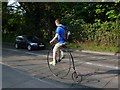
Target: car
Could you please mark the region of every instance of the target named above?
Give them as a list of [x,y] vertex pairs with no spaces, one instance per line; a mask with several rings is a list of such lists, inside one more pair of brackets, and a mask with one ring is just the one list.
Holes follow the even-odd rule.
[[16,49],[23,48],[27,48],[27,50],[32,51],[30,50],[37,49],[45,49],[45,44],[40,40],[41,39],[36,36],[31,36],[23,35],[19,35],[21,36],[17,36],[15,40],[15,47]]

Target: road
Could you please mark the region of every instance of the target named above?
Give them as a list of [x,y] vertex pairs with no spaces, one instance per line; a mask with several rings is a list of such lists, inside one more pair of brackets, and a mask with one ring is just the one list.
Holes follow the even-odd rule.
[[[73,50],[72,53],[72,54],[74,58],[76,69],[78,73],[79,74],[83,76],[83,81],[80,83],[76,83],[72,80],[71,75],[71,74],[73,71],[72,69],[66,78],[62,79],[58,78],[52,75],[47,65],[46,59],[48,50],[40,50],[28,51],[25,49],[15,49],[13,46],[3,45],[2,52],[2,64],[9,66],[22,72],[24,72],[31,76],[41,80],[44,80],[50,82],[56,83],[56,86],[58,82],[59,83],[66,85],[67,85],[70,87],[78,88],[80,87],[85,88],[89,87],[100,88],[118,88],[118,75],[120,74],[120,70],[118,68],[118,56],[116,55],[109,55],[93,53],[90,53],[78,51]],[[4,85],[4,81],[3,84],[5,88],[6,86]]]

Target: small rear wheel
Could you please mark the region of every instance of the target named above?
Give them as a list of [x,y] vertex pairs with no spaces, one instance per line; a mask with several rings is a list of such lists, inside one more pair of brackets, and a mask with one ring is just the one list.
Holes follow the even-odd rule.
[[82,76],[78,75],[76,71],[72,73],[72,78],[74,82],[80,83],[82,80]]

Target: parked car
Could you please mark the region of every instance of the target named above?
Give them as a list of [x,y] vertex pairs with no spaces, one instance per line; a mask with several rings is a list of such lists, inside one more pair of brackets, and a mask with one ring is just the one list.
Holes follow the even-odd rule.
[[29,51],[35,49],[45,49],[45,44],[40,40],[41,39],[35,36],[31,36],[21,35],[22,36],[17,36],[15,40],[15,47],[16,49],[23,48],[27,48]]

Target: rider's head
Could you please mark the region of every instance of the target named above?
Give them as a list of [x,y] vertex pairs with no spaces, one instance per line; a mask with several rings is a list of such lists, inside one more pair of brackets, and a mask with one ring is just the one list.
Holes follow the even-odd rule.
[[57,18],[55,21],[56,26],[59,26],[60,24],[60,22]]

